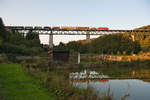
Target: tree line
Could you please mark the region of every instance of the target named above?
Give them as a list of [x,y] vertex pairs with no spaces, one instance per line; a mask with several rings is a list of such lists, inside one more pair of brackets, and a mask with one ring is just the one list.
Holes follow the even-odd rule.
[[16,55],[14,56],[20,55],[24,56],[27,55],[31,56],[38,55],[45,52],[45,51],[42,44],[40,44],[40,42],[39,35],[35,33],[30,33],[25,36],[22,36],[24,35],[16,32],[13,33],[8,30],[5,29],[4,24],[2,20],[2,18],[0,18],[0,51],[1,55],[3,53],[10,55]]
[[[95,39],[91,39],[91,42],[89,43],[85,43],[85,39],[84,41],[73,41],[66,44],[62,43],[62,42],[57,46],[54,47],[55,50],[68,50],[72,52],[88,53],[99,54],[123,54],[127,55],[134,54],[138,54],[140,52],[149,52],[150,50],[150,33],[127,33],[123,34],[119,33],[118,34],[114,34],[104,35],[99,37]],[[144,27],[138,28],[135,30],[141,30],[150,29],[150,25]],[[134,35],[135,40],[133,42],[131,35]]]
[[66,44],[61,43],[57,46],[54,47],[55,50],[68,50],[72,52],[88,53],[99,54],[125,54],[123,53],[128,54],[134,53],[136,54],[141,50],[140,43],[139,45],[138,41],[131,41],[133,40],[128,37],[129,36],[125,36],[122,34],[116,34],[112,35],[108,35],[100,36],[100,37],[93,40],[92,39],[90,43],[83,43],[79,41],[80,42],[73,41]]

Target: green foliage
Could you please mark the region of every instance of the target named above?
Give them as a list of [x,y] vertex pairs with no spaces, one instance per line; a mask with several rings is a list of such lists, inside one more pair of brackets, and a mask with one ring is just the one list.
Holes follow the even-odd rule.
[[28,40],[38,39],[39,37],[39,35],[35,33],[28,33],[26,37],[27,41]]
[[10,43],[15,45],[19,45],[24,43],[25,41],[24,36],[23,38],[22,34],[18,33],[14,33],[9,36],[10,37],[9,42]]
[[0,19],[0,38],[2,38],[2,40],[6,41],[7,40],[8,42],[9,38],[10,33],[7,31],[6,31],[1,17]]
[[143,40],[141,42],[142,47],[146,49],[148,51],[150,51],[150,36],[147,37]]
[[28,33],[26,37],[22,36],[24,35],[16,32],[15,31],[12,35],[12,33],[7,31],[4,26],[2,19],[0,17],[0,53],[6,53],[7,55],[11,55],[18,56],[16,55],[30,56],[39,55],[44,52],[45,52],[41,44],[40,43],[39,35],[35,33]]
[[126,52],[127,55],[131,54],[131,52],[138,53],[141,49],[140,45],[137,40],[136,42],[135,40],[135,42],[130,39],[129,35],[117,34],[113,34],[115,35],[108,35],[100,36],[100,37],[96,39],[91,41],[91,43],[82,44],[81,42],[77,42],[73,41],[74,42],[70,42],[67,44],[60,43],[59,45],[54,48],[56,49],[65,50],[69,50],[73,52],[89,53],[106,54],[117,54],[119,52],[121,54],[123,54],[123,52]]
[[[80,42],[79,41],[75,42],[76,41],[70,42],[67,44],[63,44],[63,43],[53,48],[57,49],[62,50],[69,50],[73,52],[90,53],[107,54],[123,54],[123,52],[127,52],[125,54],[127,55],[132,54],[136,54],[142,50],[143,52],[147,51],[146,52],[150,51],[150,37],[148,32],[142,33],[144,32],[138,33],[133,33],[132,31],[132,34],[131,33],[119,34],[115,34],[100,36],[100,37],[95,39],[90,42],[92,43],[82,43],[84,40]],[[150,29],[150,25],[149,25],[136,29],[137,30],[148,30]],[[134,39],[135,41],[132,40],[132,36],[131,35],[135,36],[134,37]]]
[[[150,51],[150,39],[149,32],[143,32],[145,33],[142,32],[140,33],[134,33],[135,39],[135,40],[139,41],[140,45],[142,49],[142,51],[146,52],[145,51],[147,52]],[[150,25],[146,26],[140,28],[135,29],[137,30],[150,30]]]
[[80,51],[81,44],[82,43],[73,41],[71,42],[70,42],[66,45],[69,49],[73,51],[78,51],[76,52]]
[[[111,53],[116,54],[118,53],[116,52],[120,52],[122,54],[124,50],[127,54],[130,54],[131,52],[136,50],[137,52],[138,50],[139,52],[140,48],[138,44],[136,41],[136,43],[134,42],[130,39],[122,34],[115,34],[113,35],[107,35],[100,37],[92,42],[91,45],[92,43],[91,47],[91,51],[95,53],[96,53],[113,54]],[[138,46],[137,48],[137,44]],[[93,49],[94,48],[96,49]]]
[[39,35],[35,33],[28,33],[26,37],[26,40],[29,40],[26,42],[26,46],[27,45],[30,47],[40,47],[41,45],[40,44]]
[[[35,79],[39,81],[39,83],[43,83],[43,87],[46,87],[50,92],[55,94],[57,98],[57,100],[81,100],[79,99],[84,100],[100,100],[102,99],[98,97],[94,91],[91,90],[93,89],[89,87],[88,89],[80,89],[75,87],[71,85],[70,84],[68,76],[70,72],[68,71],[70,70],[55,70],[47,72],[40,71],[35,69],[28,68],[29,74],[30,75],[35,78]],[[43,67],[44,67],[43,65],[39,65],[40,70],[43,70],[42,66]],[[55,64],[54,68],[56,66]],[[34,69],[34,74],[33,72]]]
[[67,50],[67,48],[65,44],[61,42],[60,41],[59,45],[54,47],[54,50]]
[[0,47],[2,44],[2,39],[0,37]]

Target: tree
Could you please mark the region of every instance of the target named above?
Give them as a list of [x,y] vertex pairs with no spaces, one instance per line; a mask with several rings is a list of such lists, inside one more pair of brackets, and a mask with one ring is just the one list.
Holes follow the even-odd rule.
[[66,45],[68,49],[69,50],[79,52],[80,50],[81,43],[75,41],[71,41],[73,42],[70,42]]
[[105,35],[98,38],[94,40],[91,44],[92,47],[90,48],[92,49],[91,52],[96,53],[112,54],[117,54],[117,52],[124,53],[122,52],[126,52],[126,54],[131,54],[132,51],[138,52],[140,49],[139,50],[140,46],[139,44],[134,42],[130,39],[128,35],[125,35],[125,36],[122,34],[115,34],[113,35]]
[[26,46],[31,47],[40,47],[41,46],[40,42],[39,35],[35,33],[28,33],[26,37],[27,42],[26,40],[25,42]]
[[39,35],[35,33],[28,33],[26,37],[27,40],[39,39]]
[[0,47],[2,44],[2,39],[0,37]]
[[12,34],[12,33],[7,31],[5,28],[5,27],[1,18],[0,19],[0,53],[2,53],[2,52],[7,54],[14,55],[38,55],[43,52],[44,52],[44,49],[43,49],[41,44],[40,43],[39,35],[35,33],[31,33],[27,34],[27,35],[24,39],[24,35],[23,37],[22,34],[16,32]]
[[149,52],[150,50],[150,36],[149,36],[146,38],[145,39],[143,42],[143,46],[147,49],[148,49]]
[[7,41],[9,40],[9,37],[10,33],[9,32],[5,30],[5,28],[2,18],[0,18],[0,38],[1,36],[2,40]]
[[68,49],[64,43],[60,42],[59,45],[54,47],[54,50],[63,50],[61,51],[65,50],[69,50]]

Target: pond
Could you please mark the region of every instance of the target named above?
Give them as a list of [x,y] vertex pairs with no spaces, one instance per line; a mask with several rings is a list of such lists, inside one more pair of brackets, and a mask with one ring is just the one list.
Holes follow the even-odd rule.
[[117,70],[116,69],[112,69],[106,68],[108,69],[104,69],[98,68],[100,69],[84,69],[76,71],[72,71],[69,76],[70,78],[70,84],[78,88],[82,88],[87,89],[88,87],[92,88],[95,93],[99,96],[104,96],[109,95],[115,100],[150,100],[150,68],[121,68]]

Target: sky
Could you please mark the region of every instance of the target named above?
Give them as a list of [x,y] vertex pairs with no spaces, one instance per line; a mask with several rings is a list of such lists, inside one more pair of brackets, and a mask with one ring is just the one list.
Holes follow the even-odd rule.
[[[101,26],[108,27],[111,29],[132,29],[143,26],[148,25],[150,25],[150,0],[0,0],[0,17],[2,17],[5,25],[13,25],[34,26],[82,26],[97,27]],[[69,41],[85,39],[86,36],[54,36],[54,44],[58,45],[60,41],[65,43]],[[45,36],[41,35],[43,36],[40,36],[41,43],[48,44],[48,39],[49,37],[45,35]]]

